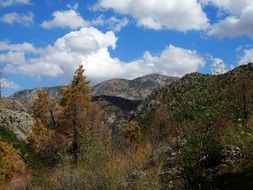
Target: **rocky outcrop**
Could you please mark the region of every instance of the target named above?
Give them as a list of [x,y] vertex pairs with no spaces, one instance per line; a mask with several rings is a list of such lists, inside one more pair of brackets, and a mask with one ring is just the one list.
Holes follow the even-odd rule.
[[0,98],[0,127],[4,127],[12,131],[16,134],[19,139],[25,140],[26,136],[29,132],[33,123],[33,119],[29,113],[27,111],[22,105],[22,104],[17,101],[9,99],[4,98]]
[[163,87],[170,84],[170,83],[175,81],[179,79],[176,77],[171,77],[163,75],[155,74],[150,74],[152,75],[148,75],[131,80],[119,79],[113,79],[109,80],[97,85],[93,88],[94,95],[96,96],[100,96],[102,95],[120,97],[125,99],[134,100],[142,100],[157,90],[158,90]]
[[37,97],[37,91],[41,89],[43,89],[47,92],[50,97],[55,98],[59,97],[60,95],[60,89],[63,87],[57,86],[56,87],[52,87],[38,88],[30,90],[25,90],[19,91],[10,96],[11,99],[17,100],[21,102],[30,102],[36,99]]
[[229,165],[239,163],[242,161],[243,157],[242,152],[241,154],[241,149],[238,147],[234,145],[227,145],[221,152],[221,159],[222,157],[221,163],[223,164],[227,164]]

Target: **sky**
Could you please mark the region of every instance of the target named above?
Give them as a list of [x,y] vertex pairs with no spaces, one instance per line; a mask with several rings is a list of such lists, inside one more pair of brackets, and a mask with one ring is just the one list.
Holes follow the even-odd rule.
[[75,0],[71,1],[63,0],[0,0],[0,65],[4,75],[0,81],[5,88],[3,93],[6,97],[16,91],[33,88],[68,84],[71,80],[75,71],[79,65],[84,64],[85,73],[92,86],[110,78],[121,78],[132,79],[147,74],[156,73],[181,77],[187,73],[196,72],[211,74],[220,74],[230,70],[239,65],[246,64],[253,60],[253,0],[247,0],[120,0]]

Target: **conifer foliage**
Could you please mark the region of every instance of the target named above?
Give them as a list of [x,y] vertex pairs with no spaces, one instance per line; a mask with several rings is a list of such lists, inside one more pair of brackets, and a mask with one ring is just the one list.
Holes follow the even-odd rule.
[[71,84],[65,88],[62,89],[62,97],[60,101],[60,105],[61,107],[59,119],[60,119],[59,124],[59,130],[70,139],[71,145],[71,151],[73,163],[76,167],[78,159],[78,152],[80,148],[80,144],[79,139],[84,135],[87,128],[87,110],[91,101],[91,91],[87,80],[85,79],[83,66],[80,66],[76,71],[73,79]]

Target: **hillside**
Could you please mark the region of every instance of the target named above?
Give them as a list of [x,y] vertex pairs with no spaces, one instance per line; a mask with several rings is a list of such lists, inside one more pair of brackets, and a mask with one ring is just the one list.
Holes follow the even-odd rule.
[[[79,161],[76,165],[80,171],[76,184],[81,184],[83,188],[90,184],[90,172],[94,177],[94,186],[100,185],[101,174],[105,183],[125,189],[184,189],[252,189],[253,157],[253,130],[252,126],[253,120],[253,63],[237,67],[233,70],[221,75],[207,75],[199,73],[188,74],[180,79],[174,79],[168,78],[167,82],[162,83],[159,75],[146,76],[129,81],[121,79],[112,79],[94,87],[96,96],[88,99],[82,99],[83,91],[71,85],[72,90],[78,91],[79,95],[66,93],[64,101],[60,101],[50,104],[42,98],[37,105],[42,106],[49,105],[42,110],[37,109],[38,115],[46,124],[41,123],[37,120],[37,132],[28,140],[30,149],[25,150],[30,157],[26,157],[45,168],[52,164],[53,169],[43,173],[35,177],[35,183],[39,186],[44,186],[43,180],[49,172],[53,179],[58,177],[54,175],[68,175],[66,184],[64,179],[58,178],[60,185],[66,185],[70,185],[72,171],[65,170],[72,162],[68,162],[68,156],[79,156]],[[20,135],[18,128],[22,123],[27,122],[26,118],[31,118],[22,104],[12,99],[3,99],[1,113],[1,118],[5,118],[9,121],[5,127]],[[73,130],[68,131],[79,118],[80,129],[87,122],[88,136],[81,135],[83,144],[79,144],[81,153],[73,154],[72,144],[68,142],[73,140]],[[19,99],[24,102],[36,98],[36,89],[13,94],[12,98]],[[57,103],[66,108],[55,113],[68,112],[64,117],[59,116],[54,122],[59,124],[52,126],[50,109],[58,109]],[[59,87],[55,88],[47,88],[46,92],[52,97],[59,98]],[[2,130],[1,135],[5,137],[5,142],[18,142],[8,132]],[[87,121],[83,117],[76,118],[76,113],[87,114],[83,111],[86,104],[88,108]],[[30,117],[17,119],[18,114],[23,114]],[[65,127],[67,134],[57,127]],[[61,161],[61,155],[66,155],[66,160]],[[98,104],[90,99],[100,100]],[[98,167],[105,165],[110,166],[105,168]],[[83,76],[78,78],[78,80],[84,80]],[[54,173],[60,169],[62,173]],[[40,178],[42,183],[36,181]],[[37,166],[32,170],[37,171]],[[66,98],[72,100],[66,102]],[[76,98],[81,98],[76,102]],[[24,130],[23,126],[20,131]]]
[[5,98],[1,98],[0,101],[0,120],[1,128],[3,127],[9,130],[14,132],[17,136],[19,138],[23,140],[25,140],[28,133],[33,122],[33,118],[32,117],[20,102],[10,99]]
[[[131,100],[142,100],[155,91],[165,86],[178,79],[177,77],[172,77],[163,75],[155,74],[151,74],[131,80],[121,79],[114,79],[108,80],[102,83],[97,85],[92,88],[94,96],[105,96],[118,97]],[[25,90],[17,92],[10,96],[10,98],[24,102],[29,102],[32,100],[36,99],[38,89],[34,89],[30,90]],[[55,87],[47,87],[42,89],[46,90],[49,96],[55,98],[59,97],[61,86]]]
[[[214,76],[197,73],[188,74],[179,80],[174,82],[170,85],[165,87],[156,93],[146,99],[138,109],[137,116],[143,128],[147,128],[154,115],[155,112],[161,104],[165,107],[167,111],[169,119],[174,122],[193,124],[198,124],[210,121],[214,122],[218,125],[225,125],[230,122],[234,123],[238,123],[248,122],[250,115],[252,115],[253,79],[253,63],[246,65],[240,66],[233,70],[221,75]],[[225,128],[229,126],[221,126]]]
[[[137,107],[143,99],[155,91],[166,85],[170,84],[173,80],[174,82],[178,78],[155,74],[152,74],[131,80],[119,79],[113,79],[109,80],[97,85],[93,88],[94,100],[98,100],[102,101],[102,106],[106,116],[105,120],[106,124],[110,129],[114,130],[119,127],[123,125],[123,123],[131,117],[132,113]],[[32,121],[30,110],[31,108],[31,104],[37,97],[37,92],[40,88],[35,89],[19,91],[10,96],[10,99],[3,99],[1,106],[2,108],[0,118],[2,123],[2,127],[5,127],[14,131],[20,138],[24,139],[30,128]],[[47,93],[50,97],[58,99],[60,95],[60,85],[55,87],[49,87],[43,88]]]
[[252,129],[253,111],[253,63],[237,67],[233,70],[221,75],[214,76],[197,73],[188,74],[179,80],[165,87],[145,100],[139,107],[132,120],[137,120],[145,137],[146,141],[154,143],[156,151],[165,145],[169,147],[171,153],[164,152],[162,155],[167,159],[164,166],[167,172],[162,178],[166,186],[182,189],[186,188],[193,189],[201,188],[199,189],[253,189],[252,175],[253,168],[252,159],[253,127]]
[[119,97],[131,100],[143,100],[152,93],[167,85],[179,79],[178,78],[163,75],[155,74],[151,74],[149,75],[148,75],[131,80],[119,79],[112,79],[104,82],[93,87],[93,92],[95,96],[110,96]]

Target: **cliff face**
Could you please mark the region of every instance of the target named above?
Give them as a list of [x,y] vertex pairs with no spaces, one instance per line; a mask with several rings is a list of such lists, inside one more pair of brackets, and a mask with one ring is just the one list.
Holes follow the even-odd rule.
[[33,118],[23,106],[20,102],[13,100],[4,98],[0,98],[0,127],[3,127],[8,129],[12,131],[16,134],[19,139],[25,140],[26,136],[29,132],[33,123]]

